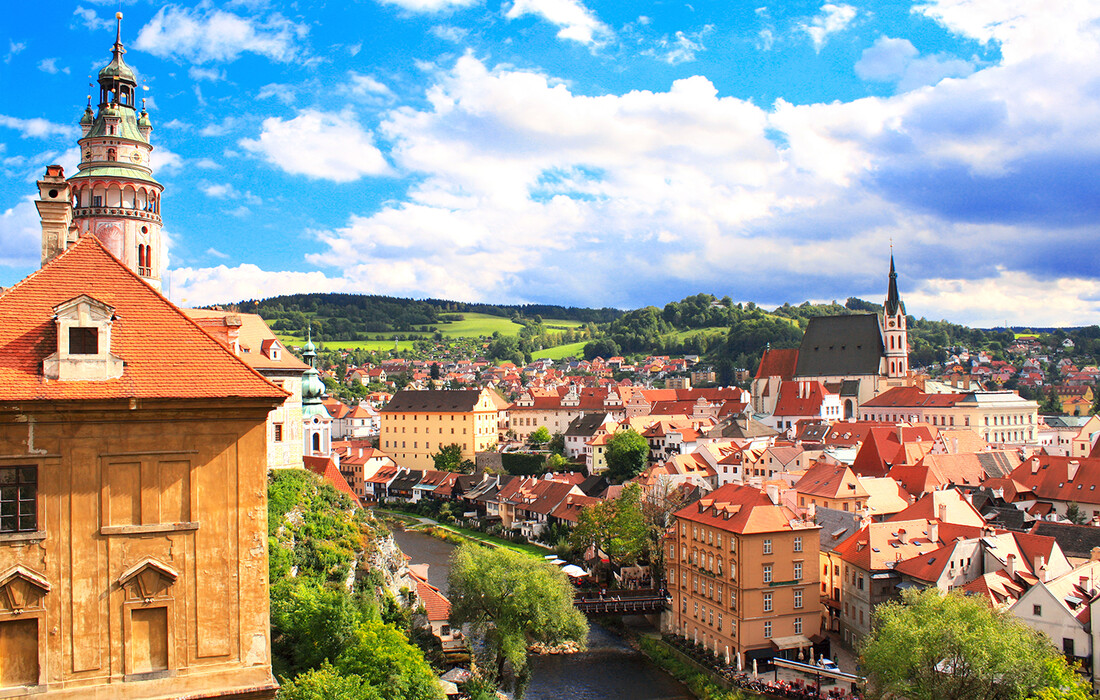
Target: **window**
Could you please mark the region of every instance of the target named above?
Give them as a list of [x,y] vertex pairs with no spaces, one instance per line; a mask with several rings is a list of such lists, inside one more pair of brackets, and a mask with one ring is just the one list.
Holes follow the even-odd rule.
[[771,612],[773,608],[773,594],[770,592],[765,592],[763,595],[763,612]]
[[279,423],[274,423],[274,441],[279,442],[283,441],[283,424]]
[[1042,614],[1042,609],[1041,605],[1033,605],[1033,615],[1036,616],[1041,616]]
[[803,606],[803,591],[800,589],[796,589],[793,593],[794,597],[793,607],[796,609],[801,609]]
[[794,562],[794,580],[802,580],[802,569],[803,565],[802,562]]
[[0,533],[33,532],[37,530],[37,466],[19,466],[0,468]]
[[730,593],[730,609],[736,611],[737,607],[737,596],[736,592],[732,591]]
[[763,554],[772,554],[772,539],[765,539],[763,542]]
[[763,567],[763,583],[772,583],[772,564],[764,564]]
[[764,638],[771,638],[772,634],[772,623],[770,620],[764,622]]
[[722,537],[721,533],[717,533],[715,537],[716,539],[716,546],[721,547],[722,543]]
[[861,574],[860,576],[859,574],[857,582],[857,587],[860,591],[864,589],[864,578]]
[[698,609],[699,607],[698,602],[694,602],[693,605],[693,615],[698,618]]
[[723,617],[721,613],[719,613],[717,617],[717,628],[720,633],[722,631],[723,623]]
[[70,327],[69,332],[69,354],[74,355],[94,355],[98,354],[98,329],[94,327]]
[[794,634],[798,635],[802,634],[802,618],[794,618]]
[[1074,639],[1070,638],[1063,638],[1062,642],[1063,650],[1064,655],[1069,656],[1075,656],[1074,649]]
[[798,536],[794,538],[793,551],[796,552],[803,552],[802,541],[802,536]]

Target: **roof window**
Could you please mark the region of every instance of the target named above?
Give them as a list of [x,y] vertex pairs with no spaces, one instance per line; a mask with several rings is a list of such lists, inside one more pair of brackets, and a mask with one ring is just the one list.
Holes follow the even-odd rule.
[[43,361],[43,373],[47,379],[66,381],[102,381],[122,377],[124,364],[121,358],[111,353],[111,331],[115,315],[114,308],[87,295],[81,295],[54,307],[57,345],[56,351]]

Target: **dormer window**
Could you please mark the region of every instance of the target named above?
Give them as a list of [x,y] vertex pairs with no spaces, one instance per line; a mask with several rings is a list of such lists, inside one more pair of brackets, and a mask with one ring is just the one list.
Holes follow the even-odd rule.
[[98,345],[99,329],[94,327],[69,327],[69,346],[68,351],[70,355],[98,355]]
[[111,352],[111,330],[115,316],[113,308],[87,295],[80,295],[53,308],[55,313],[57,349],[43,361],[43,374],[48,379],[66,381],[102,381],[121,377],[124,369],[124,363],[121,358]]

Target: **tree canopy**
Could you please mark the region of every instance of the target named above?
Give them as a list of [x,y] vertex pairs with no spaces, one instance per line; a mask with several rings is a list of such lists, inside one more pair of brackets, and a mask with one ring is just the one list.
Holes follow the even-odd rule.
[[439,451],[432,456],[434,464],[434,468],[438,471],[443,471],[465,473],[472,473],[475,464],[470,460],[463,460],[462,446],[456,443],[452,443],[440,447]]
[[917,592],[906,591],[902,600],[884,603],[876,609],[874,630],[860,646],[861,668],[868,675],[868,698],[904,697],[910,700],[1022,700],[1035,697],[1070,698],[1075,696],[1049,693],[1072,691],[1074,674],[1046,636],[1027,627],[1006,612],[992,609],[984,600],[956,593],[944,594],[933,588]]
[[540,426],[528,436],[528,442],[532,445],[545,445],[551,441],[552,437],[548,429],[544,426]]
[[649,445],[643,436],[633,429],[627,429],[615,433],[608,439],[605,450],[605,457],[608,469],[608,477],[614,481],[620,483],[636,476],[644,470],[649,452]]
[[517,676],[524,675],[527,664],[527,647],[535,642],[556,646],[570,641],[583,649],[586,643],[588,626],[584,616],[574,608],[572,587],[561,570],[545,561],[505,549],[488,549],[478,545],[467,544],[460,547],[452,554],[449,586],[452,608],[450,620],[453,625],[470,624],[474,634],[494,658],[498,681],[505,676],[505,663],[510,664]]
[[606,554],[609,560],[620,566],[629,566],[646,557],[648,552],[649,536],[648,526],[642,511],[642,492],[639,484],[630,484],[624,488],[618,498],[585,507],[578,516],[578,521],[571,538],[571,543],[578,551],[592,547]]

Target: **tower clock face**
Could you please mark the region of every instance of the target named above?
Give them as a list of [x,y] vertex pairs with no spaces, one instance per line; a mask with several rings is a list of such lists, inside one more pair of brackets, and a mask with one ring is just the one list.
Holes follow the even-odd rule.
[[134,152],[131,157],[132,161],[136,163],[141,161],[142,159],[140,152]]

